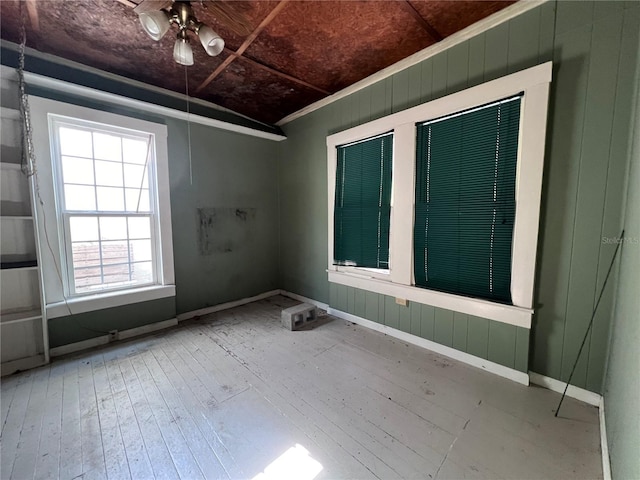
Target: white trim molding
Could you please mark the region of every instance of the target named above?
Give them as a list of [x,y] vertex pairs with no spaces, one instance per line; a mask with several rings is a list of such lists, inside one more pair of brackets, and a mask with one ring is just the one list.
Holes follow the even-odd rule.
[[115,341],[109,334],[96,337],[82,341],[64,345],[50,349],[50,357],[57,357],[80,351],[86,350],[118,341],[139,336],[175,326],[179,323],[175,317],[167,320],[149,324],[117,332]]
[[105,293],[72,298],[67,300],[46,305],[47,318],[51,319],[94,311],[164,298],[175,297],[176,293],[175,285],[163,285],[161,286],[154,286],[122,291],[107,292]]
[[311,304],[323,310],[328,311],[329,305],[325,303],[300,295],[284,290],[280,290],[279,294],[288,297],[302,302]]
[[469,354],[441,344],[374,322],[355,315],[344,312],[330,307],[326,313],[385,334],[403,341],[426,349],[472,366],[514,381],[527,386],[529,385],[529,376],[525,373]]
[[276,289],[253,296],[204,308],[179,314],[177,316],[178,321],[183,321],[197,317],[225,310],[261,300],[280,294],[282,290]]
[[0,367],[0,376],[4,377],[22,371],[42,366],[49,362],[48,357],[43,354],[20,359],[2,363]]
[[114,105],[122,106],[145,112],[164,116],[234,132],[275,141],[281,141],[286,140],[286,136],[255,129],[248,127],[194,114],[155,104],[87,87],[29,72],[24,72],[25,80],[27,84],[45,88],[55,91]]
[[501,10],[412,55],[349,86],[340,91],[311,104],[285,117],[276,123],[277,126],[282,126],[323,107],[359,91],[369,86],[421,62],[512,19],[545,3],[550,0],[523,0]]
[[[567,396],[576,399],[593,406],[599,407],[602,399],[601,395],[569,384],[566,395]],[[529,377],[531,383],[548,389],[558,393],[563,393],[567,383],[530,371],[529,372]]]
[[603,480],[610,480],[612,479],[610,458],[609,454],[607,434],[606,428],[605,415],[604,397],[601,397],[599,408],[599,419],[601,443],[602,462],[603,474]]
[[[452,310],[530,329],[533,313],[533,301],[536,257],[549,89],[552,78],[552,62],[546,63],[526,69],[346,130],[327,136],[328,238],[328,281]],[[415,286],[413,271],[413,218],[415,195],[416,147],[416,124],[496,102],[522,93],[517,162],[515,212],[511,273],[511,289],[512,305],[433,291]],[[334,211],[337,160],[337,147],[377,136],[391,131],[394,137],[392,153],[392,188],[389,247],[390,269],[383,271],[334,265]]]

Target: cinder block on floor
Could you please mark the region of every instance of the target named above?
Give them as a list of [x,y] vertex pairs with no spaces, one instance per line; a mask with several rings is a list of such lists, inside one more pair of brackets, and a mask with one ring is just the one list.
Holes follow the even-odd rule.
[[317,321],[318,319],[317,310],[314,305],[304,303],[282,310],[281,321],[283,327],[293,331],[307,326]]

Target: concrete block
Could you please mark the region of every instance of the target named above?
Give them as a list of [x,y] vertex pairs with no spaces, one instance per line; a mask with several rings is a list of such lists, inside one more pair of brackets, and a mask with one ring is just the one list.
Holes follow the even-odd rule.
[[307,326],[317,321],[318,317],[317,312],[317,308],[313,305],[304,303],[283,310],[281,314],[281,322],[283,327],[293,331]]

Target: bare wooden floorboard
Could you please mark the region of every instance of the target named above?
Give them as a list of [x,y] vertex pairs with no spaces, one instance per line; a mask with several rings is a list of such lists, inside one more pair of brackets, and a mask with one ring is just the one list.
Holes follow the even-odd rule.
[[[280,383],[288,387],[329,419],[336,425],[348,425],[348,431],[357,433],[350,438],[360,444],[360,455],[367,455],[375,462],[379,462],[382,478],[396,477],[403,478],[419,478],[429,471],[434,471],[440,461],[440,457],[437,453],[429,454],[431,447],[423,442],[419,452],[406,444],[391,432],[394,421],[398,424],[395,428],[399,431],[404,427],[413,429],[413,425],[409,425],[397,417],[395,408],[383,411],[387,398],[375,398],[364,386],[353,389],[348,388],[347,382],[353,382],[353,378],[336,377],[333,373],[341,365],[333,362],[325,372],[317,364],[325,349],[319,351],[309,358],[301,359],[297,352],[271,343],[268,352],[258,347],[249,347],[247,342],[241,339],[236,339],[235,352],[241,352],[249,365],[259,365],[259,359],[267,360],[265,364],[274,367],[262,372],[264,376],[269,376],[271,383]],[[336,396],[335,389],[342,393]],[[446,448],[452,440],[448,439]]]
[[171,454],[160,429],[159,425],[148,401],[142,386],[128,358],[124,358],[112,367],[119,369],[129,397],[144,443],[145,448],[155,477],[174,480],[180,477]]
[[61,423],[60,458],[59,459],[59,478],[75,478],[82,474],[83,470],[82,465],[82,436],[80,406],[79,369],[81,360],[77,358],[63,360],[65,367],[63,381],[63,393]]
[[323,469],[314,480],[346,478],[409,478],[434,479],[463,478],[601,478],[597,409],[568,398],[564,405],[562,418],[552,417],[560,395],[540,388],[526,387],[343,320],[327,317],[313,330],[291,332],[280,327],[280,310],[299,302],[279,296],[183,323],[177,327],[142,338],[59,359],[48,366],[1,379],[1,478],[79,478],[188,479],[195,478],[252,479],[290,448],[300,444]]

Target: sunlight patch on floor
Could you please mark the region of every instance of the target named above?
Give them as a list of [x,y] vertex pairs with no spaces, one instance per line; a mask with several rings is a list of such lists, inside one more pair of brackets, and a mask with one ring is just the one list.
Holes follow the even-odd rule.
[[283,454],[266,467],[263,472],[255,476],[252,480],[312,480],[322,471],[323,467],[320,463],[311,457],[308,451],[302,446],[296,443],[295,447],[291,447]]

